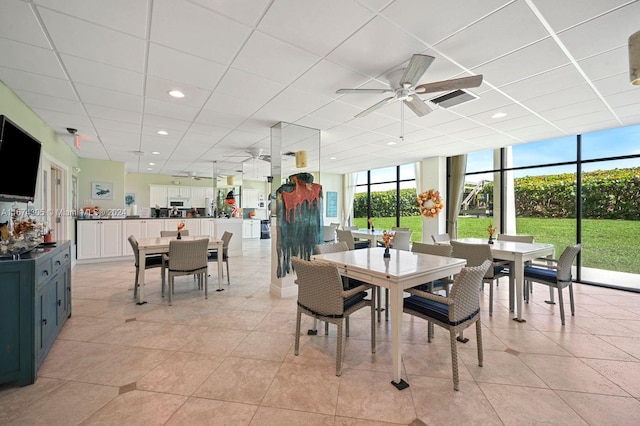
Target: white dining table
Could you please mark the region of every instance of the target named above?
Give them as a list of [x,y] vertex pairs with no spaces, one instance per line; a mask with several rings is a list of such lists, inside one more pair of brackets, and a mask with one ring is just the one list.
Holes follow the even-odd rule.
[[[549,257],[553,257],[555,250],[554,244],[534,243],[527,243],[497,240],[494,240],[491,249],[494,259],[497,259],[510,261],[513,266],[514,272],[512,275],[515,287],[514,320],[521,322],[527,321],[522,316],[523,303],[524,275],[524,267],[526,262],[536,258]],[[486,244],[489,240],[478,238],[464,238],[456,240],[461,242],[475,244]],[[513,299],[512,294],[509,299]]]
[[369,248],[332,253],[313,255],[312,258],[317,261],[328,262],[336,265],[341,275],[388,289],[390,294],[390,314],[392,339],[393,385],[402,390],[410,385],[401,377],[401,358],[402,354],[401,335],[404,290],[441,278],[450,276],[459,273],[466,263],[466,260],[425,254],[395,249],[390,249],[390,258],[383,258],[385,248],[380,247]]
[[376,247],[378,241],[382,241],[383,237],[383,232],[385,231],[380,230],[376,231],[372,231],[369,229],[360,229],[356,230],[350,230],[354,238],[362,239],[366,239],[370,241],[370,247]]
[[[144,296],[145,282],[145,271],[146,255],[153,254],[162,254],[169,253],[170,242],[178,237],[157,237],[155,238],[142,238],[138,241],[139,259],[139,287],[137,304],[140,305],[146,303]],[[198,239],[209,238],[208,250],[218,250],[218,256],[217,261],[218,269],[218,275],[219,291],[222,290],[221,284],[223,279],[223,241],[205,236],[182,236],[181,239],[189,241]]]

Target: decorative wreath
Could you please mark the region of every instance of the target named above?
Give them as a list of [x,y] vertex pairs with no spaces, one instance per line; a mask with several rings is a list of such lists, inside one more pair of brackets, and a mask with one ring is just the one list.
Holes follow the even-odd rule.
[[431,189],[422,193],[418,195],[417,200],[417,206],[419,207],[421,215],[422,215],[428,218],[435,218],[441,212],[444,207],[444,203],[439,192],[439,191]]

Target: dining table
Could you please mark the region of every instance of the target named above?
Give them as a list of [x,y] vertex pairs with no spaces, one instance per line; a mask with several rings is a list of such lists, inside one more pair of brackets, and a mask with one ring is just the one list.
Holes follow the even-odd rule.
[[[155,254],[169,254],[170,241],[178,239],[175,236],[173,237],[142,238],[138,240],[139,262],[139,287],[137,304],[140,305],[146,303],[144,295],[145,283],[145,269],[146,255]],[[223,253],[223,241],[220,239],[216,239],[206,236],[181,236],[181,240],[193,240],[209,238],[208,250],[217,250],[219,254]],[[218,255],[217,259],[219,291],[223,290],[221,285],[223,278],[223,255]]]
[[351,230],[353,237],[359,239],[366,239],[370,241],[370,247],[376,247],[378,242],[383,240],[383,236],[384,232],[383,230],[377,230],[377,231],[369,229],[359,229],[355,230]]
[[313,255],[312,260],[335,264],[340,275],[355,279],[380,287],[389,289],[390,297],[390,316],[391,324],[393,377],[392,384],[401,390],[410,385],[401,377],[401,365],[402,349],[401,334],[404,290],[432,281],[459,273],[466,263],[467,260],[412,252],[403,250],[389,249],[390,257],[386,258],[384,246],[362,249]]
[[[553,257],[555,250],[554,244],[538,243],[528,243],[498,240],[493,240],[491,244],[491,251],[494,259],[507,260],[513,267],[513,274],[511,274],[515,291],[515,304],[513,301],[513,295],[510,293],[510,307],[513,306],[515,316],[514,320],[520,322],[526,322],[522,314],[523,307],[524,273],[524,267],[527,262],[537,258]],[[465,243],[476,244],[487,244],[488,240],[480,238],[463,238],[455,240]]]

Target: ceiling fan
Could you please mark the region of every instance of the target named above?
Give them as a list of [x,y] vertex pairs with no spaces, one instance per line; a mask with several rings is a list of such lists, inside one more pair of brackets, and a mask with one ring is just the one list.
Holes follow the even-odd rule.
[[415,86],[434,60],[433,56],[418,54],[414,54],[407,67],[392,71],[386,75],[389,85],[388,89],[340,89],[335,92],[339,94],[393,94],[359,113],[354,117],[362,117],[382,107],[398,101],[402,101],[420,118],[433,110],[419,95],[429,93],[448,91],[477,87],[482,83],[483,76],[479,75],[439,81]]
[[188,174],[178,175],[172,175],[172,177],[183,178],[189,178],[193,180],[210,179],[212,179],[212,177],[202,176],[196,176],[198,175],[194,172],[189,172]]

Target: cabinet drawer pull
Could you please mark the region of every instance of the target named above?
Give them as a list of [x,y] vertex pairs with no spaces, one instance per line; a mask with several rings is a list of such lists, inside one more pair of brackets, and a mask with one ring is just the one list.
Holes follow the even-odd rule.
[[59,298],[57,301],[58,306],[61,306],[61,301]]
[[57,267],[58,266],[62,264],[61,263],[58,259],[56,262]]
[[47,323],[47,319],[43,319],[42,321],[45,326]]
[[48,270],[43,270],[42,273],[43,275],[48,276],[49,274]]

